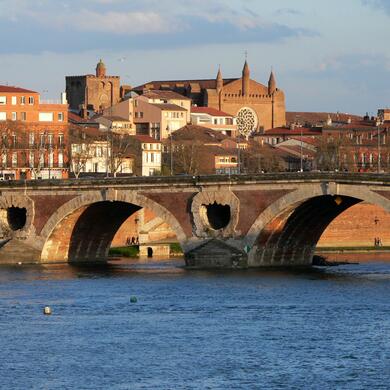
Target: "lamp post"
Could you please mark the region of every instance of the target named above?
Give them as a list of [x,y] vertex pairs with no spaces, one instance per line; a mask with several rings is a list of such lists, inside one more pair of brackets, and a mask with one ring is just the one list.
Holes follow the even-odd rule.
[[377,129],[377,139],[378,137],[377,144],[377,155],[378,153],[377,159],[378,163],[377,166],[377,170],[379,174],[380,172],[380,163],[381,165],[380,158],[380,128],[378,124]]
[[303,135],[303,131],[301,126],[300,129],[300,136],[301,134],[300,141],[300,172],[303,172],[303,141],[302,139]]
[[169,125],[167,125],[166,129],[169,134],[170,140],[170,175],[173,176],[173,150],[172,137],[172,133],[169,127]]

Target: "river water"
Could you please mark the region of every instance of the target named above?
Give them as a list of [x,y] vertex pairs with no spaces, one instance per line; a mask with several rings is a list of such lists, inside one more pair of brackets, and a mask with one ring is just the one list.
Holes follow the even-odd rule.
[[[297,389],[390,389],[390,263],[375,262],[301,271],[254,270],[235,272],[188,271],[182,268],[180,262],[161,262],[149,264],[123,263],[98,268],[19,266],[0,268],[0,389]],[[54,313],[47,317],[41,313],[45,305],[50,305]],[[138,303],[130,303],[130,296],[137,296]]]

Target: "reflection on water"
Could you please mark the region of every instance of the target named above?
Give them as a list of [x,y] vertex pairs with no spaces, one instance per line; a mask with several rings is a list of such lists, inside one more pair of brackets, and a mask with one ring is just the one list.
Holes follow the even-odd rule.
[[[1,343],[0,388],[21,389],[31,388],[124,389],[203,389],[257,388],[276,389],[282,388],[313,389],[332,388],[361,389],[365,388],[386,389],[390,380],[390,263],[376,262],[336,267],[292,270],[187,271],[180,260],[151,263],[120,261],[104,266],[85,267],[60,265],[0,267],[0,321]],[[53,316],[42,316],[42,307],[49,304],[53,310]],[[137,296],[138,303],[130,303],[131,295]]]

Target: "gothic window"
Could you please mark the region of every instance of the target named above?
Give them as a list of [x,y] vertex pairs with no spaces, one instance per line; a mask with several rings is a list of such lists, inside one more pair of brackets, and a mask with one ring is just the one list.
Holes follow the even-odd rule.
[[237,115],[237,126],[240,134],[247,138],[252,132],[256,130],[258,122],[257,116],[255,112],[250,108],[246,107],[242,108],[241,108]]

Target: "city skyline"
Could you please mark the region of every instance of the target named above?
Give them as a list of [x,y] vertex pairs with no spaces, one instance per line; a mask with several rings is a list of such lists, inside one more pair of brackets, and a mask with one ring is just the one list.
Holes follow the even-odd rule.
[[184,4],[175,0],[153,1],[93,0],[51,2],[45,0],[32,4],[25,0],[2,0],[0,4],[1,34],[8,37],[0,50],[0,83],[30,88],[40,92],[44,98],[57,98],[65,88],[65,75],[93,73],[97,59],[103,58],[109,74],[121,76],[121,83],[134,86],[153,80],[215,77],[219,63],[224,77],[239,77],[247,50],[252,78],[266,84],[271,66],[275,70],[278,86],[285,91],[287,109],[291,111],[335,111],[363,114],[367,112],[375,114],[377,109],[387,106],[390,89],[390,51],[385,44],[390,32],[390,0],[348,0],[340,4],[333,0],[315,7],[307,0],[297,2],[277,0],[270,4],[251,0],[243,1],[189,1]]

